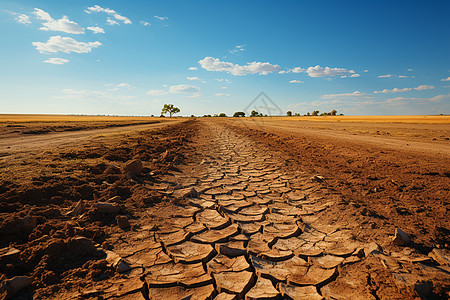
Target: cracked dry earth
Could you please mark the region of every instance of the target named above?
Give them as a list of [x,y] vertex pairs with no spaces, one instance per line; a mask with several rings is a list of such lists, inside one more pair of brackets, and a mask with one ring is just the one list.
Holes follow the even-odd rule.
[[182,200],[173,205],[161,204],[148,210],[141,219],[140,230],[136,232],[130,231],[119,235],[113,251],[133,268],[119,280],[98,282],[78,295],[86,298],[153,299],[351,299],[401,299],[428,298],[432,284],[450,282],[449,269],[442,266],[430,264],[430,258],[408,247],[400,252],[386,252],[378,244],[364,240],[359,230],[360,226],[343,215],[331,222],[325,217],[330,208],[341,205],[339,195],[329,192],[320,183],[321,178],[295,170],[289,172],[284,169],[280,154],[253,144],[250,140],[218,123],[205,122],[196,143],[196,155],[190,158],[175,176],[168,175],[154,188]]

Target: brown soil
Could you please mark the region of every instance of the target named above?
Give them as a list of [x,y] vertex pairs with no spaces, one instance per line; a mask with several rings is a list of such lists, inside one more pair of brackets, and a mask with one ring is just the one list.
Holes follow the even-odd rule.
[[[11,151],[0,160],[0,290],[2,297],[12,297],[10,279],[27,275],[32,281],[13,296],[18,299],[77,299],[184,299],[212,299],[221,293],[235,294],[238,298],[263,299],[270,297],[291,299],[281,295],[283,283],[291,287],[312,286],[315,297],[331,299],[438,299],[450,296],[450,265],[444,260],[450,247],[449,231],[450,161],[447,125],[352,124],[350,134],[338,126],[323,124],[295,126],[282,122],[265,124],[231,120],[204,119],[183,122],[143,131],[130,129],[110,135],[101,130],[70,140],[70,132],[54,134],[60,141],[49,146],[52,139],[35,140],[33,148]],[[290,262],[293,256],[304,259],[308,267],[300,267],[283,279],[259,266],[267,262]],[[221,243],[242,243],[244,253],[239,253],[241,269],[225,270],[221,264],[234,259]],[[396,228],[408,233],[410,241],[401,246],[391,241]],[[291,248],[281,251],[280,245],[299,238],[314,248]],[[377,139],[382,130],[393,132],[384,143]],[[338,261],[337,266],[323,267],[321,258]],[[261,228],[253,233],[245,224],[252,224]],[[17,249],[18,255],[4,254],[10,249]],[[298,275],[300,269],[315,275]],[[356,245],[352,252],[348,252],[350,245]]]

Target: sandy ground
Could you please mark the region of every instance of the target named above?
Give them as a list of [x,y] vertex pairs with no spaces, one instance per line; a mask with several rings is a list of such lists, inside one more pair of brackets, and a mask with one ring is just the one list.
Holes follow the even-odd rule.
[[62,149],[78,143],[82,143],[95,139],[99,139],[104,137],[113,138],[114,135],[120,135],[134,133],[139,131],[162,128],[170,124],[176,123],[182,121],[174,119],[166,122],[140,125],[133,125],[114,127],[109,128],[91,129],[91,127],[77,131],[54,132],[42,134],[34,134],[30,135],[26,134],[18,135],[10,133],[11,134],[5,134],[0,140],[0,157],[7,157],[8,159],[15,159],[32,151],[44,151],[48,149],[53,149],[57,148]]
[[[307,122],[285,118],[225,119],[203,118],[174,123],[20,136],[1,139],[1,156],[0,215],[0,291],[2,297],[53,299],[257,299],[441,299],[450,296],[449,230],[449,213],[450,186],[449,124],[444,122],[431,124],[378,122],[316,120]],[[408,235],[394,234],[398,228]]]

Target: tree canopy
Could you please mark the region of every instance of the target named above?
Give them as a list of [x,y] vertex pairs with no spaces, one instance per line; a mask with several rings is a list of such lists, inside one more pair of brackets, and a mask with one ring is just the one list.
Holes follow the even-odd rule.
[[162,109],[161,115],[163,115],[167,113],[169,113],[169,116],[172,117],[172,115],[180,112],[180,109],[172,104],[164,104],[164,105]]
[[245,117],[245,112],[235,112],[233,116],[234,117]]

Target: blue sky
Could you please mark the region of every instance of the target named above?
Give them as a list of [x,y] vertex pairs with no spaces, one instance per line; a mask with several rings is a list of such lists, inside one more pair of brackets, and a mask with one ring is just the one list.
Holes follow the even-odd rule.
[[243,110],[262,90],[284,113],[288,110],[302,114],[316,110],[323,112],[335,109],[347,115],[450,114],[450,1],[155,1],[26,1],[2,0],[0,4],[0,113],[53,113],[143,115],[159,114],[164,103],[173,103],[181,109],[181,115],[200,115],[224,112],[228,114]]

